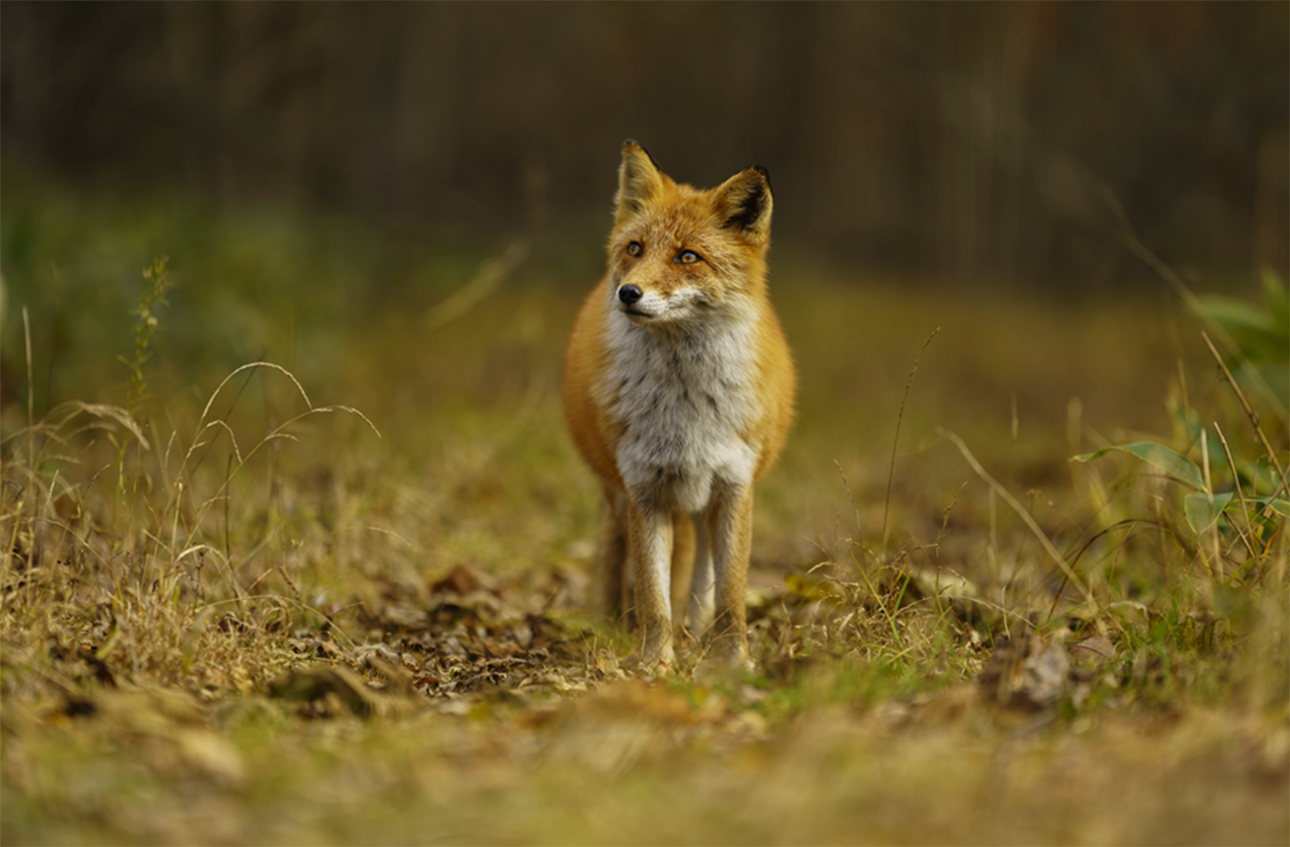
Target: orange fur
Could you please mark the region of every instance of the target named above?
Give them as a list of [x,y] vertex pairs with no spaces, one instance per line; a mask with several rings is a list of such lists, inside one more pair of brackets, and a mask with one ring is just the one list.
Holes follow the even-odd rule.
[[627,564],[634,578],[634,609],[645,667],[669,666],[673,658],[673,628],[687,599],[690,625],[700,632],[711,622],[712,647],[731,662],[748,662],[744,590],[752,535],[752,485],[778,457],[791,423],[795,375],[789,348],[768,296],[765,278],[773,196],[765,169],[749,167],[709,191],[677,183],[660,171],[644,149],[630,141],[624,144],[607,273],[579,309],[566,352],[562,391],[566,420],[578,450],[602,481],[608,505],[603,550],[607,600],[612,611],[625,601]]

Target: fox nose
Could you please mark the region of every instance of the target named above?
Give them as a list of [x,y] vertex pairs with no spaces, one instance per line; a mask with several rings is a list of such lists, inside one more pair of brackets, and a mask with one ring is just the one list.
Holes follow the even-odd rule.
[[618,292],[618,297],[622,303],[629,306],[639,301],[643,296],[643,292],[641,288],[633,284],[622,285]]

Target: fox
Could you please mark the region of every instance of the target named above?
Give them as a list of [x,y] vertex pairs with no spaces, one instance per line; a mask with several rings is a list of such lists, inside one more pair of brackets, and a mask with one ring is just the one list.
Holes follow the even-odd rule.
[[[604,534],[599,555],[610,616],[634,611],[638,662],[647,673],[668,672],[676,662],[675,627],[702,637],[707,660],[750,668],[745,590],[751,549],[754,485],[780,456],[792,423],[797,379],[792,354],[766,286],[773,199],[768,169],[754,164],[706,191],[671,179],[637,141],[623,142],[605,275],[583,301],[574,321],[563,361],[561,392],[566,424],[577,450],[599,479],[606,498]],[[634,609],[626,609],[629,579]]]

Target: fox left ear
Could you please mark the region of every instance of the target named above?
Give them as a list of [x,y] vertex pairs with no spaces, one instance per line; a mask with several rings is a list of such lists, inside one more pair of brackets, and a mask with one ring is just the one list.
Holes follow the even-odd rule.
[[619,186],[615,199],[615,215],[616,225],[620,225],[641,211],[649,201],[661,191],[667,178],[658,167],[649,152],[632,139],[623,143],[622,160],[619,172]]
[[768,171],[760,165],[755,165],[729,178],[715,190],[714,206],[724,228],[736,228],[749,243],[758,245],[765,244],[769,239],[773,201]]

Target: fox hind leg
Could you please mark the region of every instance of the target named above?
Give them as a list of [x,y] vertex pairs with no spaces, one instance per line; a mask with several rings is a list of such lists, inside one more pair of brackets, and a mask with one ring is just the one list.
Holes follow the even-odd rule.
[[714,577],[711,544],[710,518],[708,513],[704,512],[693,516],[693,525],[695,529],[695,543],[693,573],[689,582],[686,601],[686,624],[695,639],[704,636],[712,621],[714,598]]
[[687,513],[675,512],[672,519],[673,536],[670,569],[670,607],[674,623],[679,626],[684,622],[686,609],[690,593],[691,578],[696,562],[696,526]]
[[623,622],[629,608],[628,595],[628,533],[625,497],[622,493],[606,490],[606,504],[599,554],[605,613],[610,621],[616,623]]

